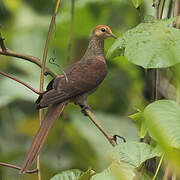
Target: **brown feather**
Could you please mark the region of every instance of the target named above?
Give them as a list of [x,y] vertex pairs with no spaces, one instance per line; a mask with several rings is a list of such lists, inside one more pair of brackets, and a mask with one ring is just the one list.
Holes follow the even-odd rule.
[[65,103],[50,105],[48,108],[45,118],[41,124],[41,125],[34,139],[27,155],[25,160],[22,165],[20,172],[21,173],[25,173],[26,171],[32,163],[35,158],[36,160],[36,158],[40,152],[43,145],[50,130],[59,116],[63,110],[66,104],[66,102],[63,102]]
[[39,129],[37,134],[34,139],[32,144],[20,171],[21,173],[25,172],[40,152],[46,138],[55,121],[58,117],[67,103],[72,101],[76,104],[80,105],[82,107],[87,106],[86,101],[87,96],[95,90],[104,79],[107,73],[107,68],[105,60],[104,51],[104,40],[110,35],[106,35],[100,31],[102,27],[106,29],[110,34],[111,32],[110,28],[106,26],[98,26],[94,29],[92,37],[85,53],[81,60],[72,65],[65,71],[67,79],[62,75],[52,80],[49,84],[46,91],[38,97],[37,103],[39,108],[43,108],[48,106],[48,110],[46,114],[45,119],[42,123]]
[[52,89],[42,95],[41,99],[38,101],[39,108],[43,108],[46,107],[51,104],[60,103],[68,99],[74,98],[95,88],[103,81],[107,73],[107,68],[105,63],[101,60],[94,58],[95,59],[90,59],[85,62],[83,61],[76,63],[71,67],[67,69],[66,73],[67,75],[68,80],[67,82],[64,76],[58,77],[55,79],[53,85],[52,85],[54,89]]

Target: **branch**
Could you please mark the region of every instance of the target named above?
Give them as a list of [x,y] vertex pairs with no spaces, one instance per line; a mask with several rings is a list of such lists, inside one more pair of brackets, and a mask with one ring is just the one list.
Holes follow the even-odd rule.
[[171,16],[172,9],[173,1],[174,0],[170,0],[169,2],[168,9],[167,18],[169,19]]
[[165,0],[161,0],[159,7],[159,19],[162,19],[163,12],[165,3]]
[[4,40],[6,39],[2,38],[1,32],[0,35],[0,46],[5,53],[6,49],[4,42]]
[[67,58],[67,62],[69,63],[71,56],[72,43],[72,39],[73,27],[74,13],[74,8],[75,4],[74,0],[71,0],[71,13],[70,28],[69,38],[68,49],[67,54],[68,54]]
[[[56,0],[56,3],[54,11],[50,24],[48,33],[45,46],[43,55],[42,64],[41,70],[40,81],[40,92],[43,92],[44,80],[44,76],[47,56],[49,45],[50,40],[53,27],[55,23],[56,15],[60,4],[60,0]],[[37,160],[37,169],[39,170],[38,173],[38,180],[41,180],[40,167],[40,155],[38,155]],[[41,108],[39,111],[39,121],[41,125],[42,119],[43,110]]]
[[[40,68],[42,65],[39,58],[32,56],[27,55],[27,54],[16,52],[7,48],[6,48],[5,52],[2,48],[1,46],[0,51],[0,55],[11,56],[9,57],[14,57],[26,60],[35,64],[39,66]],[[46,68],[45,72],[43,72],[47,75],[48,74],[52,76],[52,77],[56,77],[58,75],[51,70],[52,69]]]
[[123,139],[124,142],[126,142],[125,138],[122,137],[118,135],[115,135],[113,136],[108,133],[106,129],[105,130],[103,126],[102,128],[102,126],[97,120],[95,116],[89,109],[85,109],[84,112],[85,110],[85,115],[87,115],[95,125],[104,135],[112,146],[116,146],[117,144],[117,142],[116,141],[118,136],[119,138]]
[[155,180],[160,169],[162,162],[163,162],[164,154],[163,154],[160,160],[157,168],[154,176],[152,180]]
[[[6,163],[0,162],[0,165],[7,167],[8,167],[19,170],[21,169],[21,167],[13,165]],[[30,174],[38,172],[38,169],[33,169],[35,170],[27,170],[26,173]]]
[[180,14],[180,0],[175,0],[175,1],[174,7],[173,16],[179,16]]
[[9,78],[16,81],[21,84],[23,85],[35,93],[39,95],[41,94],[41,93],[37,91],[29,85],[26,83],[18,79],[17,78],[7,74],[8,73],[0,72],[0,74]]

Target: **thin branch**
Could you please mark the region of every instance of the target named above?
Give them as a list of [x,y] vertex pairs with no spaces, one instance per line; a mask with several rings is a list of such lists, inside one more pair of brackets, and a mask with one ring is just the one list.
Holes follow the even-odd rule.
[[103,126],[102,128],[102,126],[98,121],[95,116],[89,109],[86,109],[84,110],[86,114],[92,121],[95,125],[104,135],[107,139],[112,145],[112,146],[116,146],[117,144],[116,140],[116,136],[112,136],[108,133],[106,129],[105,130]]
[[158,88],[159,90],[160,78],[159,69],[153,69],[153,101],[154,101],[158,100],[159,96],[159,92],[158,94],[159,91]]
[[73,25],[74,15],[74,11],[75,1],[73,0],[71,0],[71,15],[70,26],[69,41],[68,45],[67,58],[67,63],[69,63],[71,56],[72,43],[72,39],[73,35],[72,37],[73,29]]
[[165,3],[165,0],[161,0],[159,7],[159,19],[162,19],[163,12]]
[[[46,41],[43,55],[42,64],[40,79],[40,92],[43,92],[44,81],[44,77],[46,62],[47,56],[49,45],[50,40],[53,27],[55,23],[56,15],[61,1],[60,0],[56,0],[56,3],[54,11],[50,24],[48,33]],[[37,169],[39,170],[38,173],[38,180],[41,180],[40,167],[40,155],[38,155],[37,160]],[[39,111],[39,121],[41,125],[42,119],[43,110],[41,108]]]
[[157,168],[154,176],[152,180],[155,180],[156,178],[162,163],[163,162],[164,154],[163,154],[160,160]]
[[168,9],[167,18],[169,19],[171,16],[172,9],[173,1],[174,0],[170,0],[169,2]]
[[[21,169],[21,167],[10,164],[6,163],[0,162],[0,165],[11,168],[19,170]],[[27,170],[26,173],[30,174],[38,172],[38,169],[35,169],[31,170]]]
[[[39,58],[32,56],[30,56],[26,54],[13,51],[7,48],[6,47],[6,51],[3,51],[0,47],[0,55],[11,56],[9,57],[14,57],[26,60],[35,64],[39,66],[40,68],[42,65]],[[43,73],[51,75],[52,77],[56,77],[58,75],[51,70],[52,69],[46,68],[45,72]]]
[[0,72],[0,74],[9,78],[16,81],[21,84],[23,85],[35,93],[39,95],[42,94],[36,90],[26,83],[21,80],[17,79],[17,78],[7,74],[8,73]]
[[0,35],[0,46],[2,49],[4,53],[6,50],[6,48],[4,42],[4,40],[6,39],[2,38],[1,32]]

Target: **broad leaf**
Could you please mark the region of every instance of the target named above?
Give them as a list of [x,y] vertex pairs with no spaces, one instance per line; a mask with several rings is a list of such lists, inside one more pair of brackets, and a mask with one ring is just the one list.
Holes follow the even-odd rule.
[[147,144],[143,143],[130,141],[131,142],[124,143],[119,145],[114,148],[113,152],[113,158],[117,160],[121,160],[121,161],[130,165],[134,167],[135,168],[139,167],[140,165],[148,159],[150,159],[154,157],[159,156],[161,155],[160,151],[155,148],[154,148]]
[[91,180],[133,180],[134,176],[135,176],[133,167],[129,165],[116,161],[114,161],[109,167],[102,172],[100,173],[95,174],[97,175],[92,176]]
[[[169,100],[159,100],[147,106],[144,111],[144,116],[146,120],[146,123],[148,127],[148,130],[151,136],[159,142],[163,141],[164,138],[164,140],[168,146],[171,146],[176,148],[180,148],[180,107],[176,102]],[[161,138],[162,136],[163,138],[163,139]]]
[[56,175],[52,178],[49,180],[77,180],[81,175],[82,173],[83,172],[77,169],[71,169],[73,170],[68,170],[64,171],[59,174]]
[[123,36],[118,38],[109,50],[107,56],[109,58],[111,58],[124,55],[129,61],[137,65],[141,66],[145,68],[163,68],[172,66],[180,62],[180,30],[172,27],[172,23],[174,19],[173,18],[169,20],[153,20],[139,24],[138,26],[126,32]]

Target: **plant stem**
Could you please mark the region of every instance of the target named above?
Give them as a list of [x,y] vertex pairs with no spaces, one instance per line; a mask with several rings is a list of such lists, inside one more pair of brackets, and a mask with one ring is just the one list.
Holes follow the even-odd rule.
[[70,26],[69,41],[68,45],[67,58],[67,62],[69,65],[70,61],[69,63],[71,56],[72,43],[72,39],[73,35],[72,37],[73,29],[73,25],[74,15],[74,11],[75,1],[73,0],[71,0],[71,15]]
[[[54,11],[50,24],[48,33],[46,41],[43,55],[42,64],[40,79],[40,92],[43,92],[44,80],[44,75],[46,63],[47,56],[49,45],[50,40],[53,27],[55,23],[55,20],[58,9],[61,1],[60,0],[56,0],[56,3]],[[37,160],[37,169],[39,170],[38,173],[38,180],[41,180],[40,167],[40,155],[38,155]],[[43,112],[41,108],[39,111],[39,121],[41,125],[42,119],[42,114]]]
[[107,131],[106,128],[105,130],[103,126],[102,128],[102,126],[97,120],[95,116],[89,109],[85,109],[85,111],[86,115],[90,118],[95,125],[104,135],[107,139],[112,145],[112,146],[116,146],[117,144],[116,139],[115,141],[115,136],[111,136]]
[[18,79],[17,78],[7,74],[8,73],[0,72],[0,74],[14,80],[23,85],[35,93],[39,95],[42,94],[36,90],[26,83]]
[[[22,53],[16,52],[6,48],[6,51],[3,51],[0,47],[0,55],[11,56],[9,57],[14,57],[26,60],[31,62],[39,66],[40,68],[42,65],[39,58],[32,56]],[[52,69],[46,68],[45,67],[45,71],[44,74],[48,74],[52,76],[52,77],[56,77],[58,75],[51,70]]]
[[[10,164],[6,163],[0,162],[0,165],[7,167],[8,167],[19,170],[21,169],[21,167]],[[25,172],[30,174],[38,172],[38,169],[33,169],[35,170],[28,170]]]
[[157,168],[154,176],[152,180],[155,180],[159,171],[160,168],[163,161],[164,156],[163,154],[160,160]]
[[167,18],[169,19],[171,16],[172,9],[173,1],[174,0],[170,0],[169,2],[168,9]]
[[159,19],[162,19],[163,12],[165,3],[165,0],[161,0],[160,2],[159,9]]

